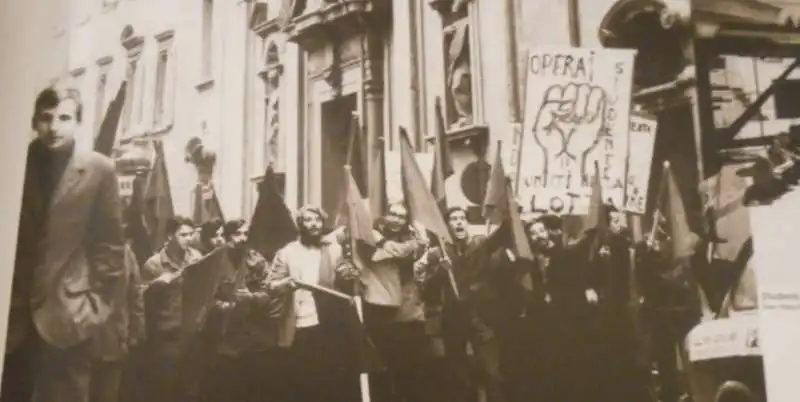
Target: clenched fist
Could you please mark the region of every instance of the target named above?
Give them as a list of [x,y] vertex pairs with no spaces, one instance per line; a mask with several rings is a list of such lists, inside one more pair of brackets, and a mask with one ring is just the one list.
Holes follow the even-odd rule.
[[543,101],[537,115],[533,130],[534,139],[544,151],[547,165],[556,163],[563,169],[575,169],[579,166],[582,173],[585,169],[585,157],[596,145],[604,131],[607,102],[607,98],[604,90],[600,87],[589,84],[552,85],[545,93]]

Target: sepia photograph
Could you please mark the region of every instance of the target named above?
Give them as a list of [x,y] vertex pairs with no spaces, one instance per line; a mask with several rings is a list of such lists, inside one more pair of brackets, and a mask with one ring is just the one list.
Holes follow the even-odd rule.
[[48,69],[23,120],[30,128],[26,156],[21,200],[0,402],[768,402],[760,323],[759,272],[754,254],[758,226],[775,224],[752,219],[752,212],[786,204],[796,194],[800,174],[800,0],[56,0],[60,15],[50,21]]

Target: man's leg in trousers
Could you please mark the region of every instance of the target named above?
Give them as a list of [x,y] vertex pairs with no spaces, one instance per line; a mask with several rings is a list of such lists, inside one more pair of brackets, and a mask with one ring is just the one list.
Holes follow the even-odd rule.
[[479,339],[473,340],[473,349],[478,366],[479,372],[479,379],[486,392],[487,402],[505,402],[503,391],[502,378],[500,368],[499,346],[496,338],[493,337],[484,341]]
[[89,402],[89,393],[91,370],[91,363],[90,344],[88,341],[66,349],[59,349],[43,343],[40,350],[38,371],[35,382],[34,397],[34,402]]
[[680,393],[679,388],[679,382],[677,364],[676,342],[672,323],[667,321],[668,317],[661,317],[661,327],[659,331],[654,331],[653,338],[653,349],[659,373],[658,380],[660,387],[659,397],[661,402],[677,402]]
[[90,402],[118,402],[120,395],[120,386],[124,365],[124,361],[116,361],[108,362],[96,361],[92,363],[92,369],[90,381]]

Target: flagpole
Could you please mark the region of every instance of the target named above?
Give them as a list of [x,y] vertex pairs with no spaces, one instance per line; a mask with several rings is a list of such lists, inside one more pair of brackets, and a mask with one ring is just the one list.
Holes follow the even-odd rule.
[[[650,231],[648,240],[653,243],[654,237],[658,227],[658,222],[661,218],[660,208],[657,206],[653,214],[653,219],[652,226]],[[661,187],[663,187],[666,182],[664,177],[669,168],[670,164],[669,161],[663,161],[663,168],[661,180],[662,182]],[[661,196],[660,191],[658,195],[659,198]]]
[[[352,301],[355,306],[360,325],[364,326],[362,287],[360,282],[357,278],[353,280],[353,294]],[[351,226],[353,222],[352,208],[347,208],[348,212],[348,221],[347,246],[346,257],[354,267],[360,268],[356,263],[354,256],[356,251]],[[369,378],[369,374],[367,370],[363,370],[359,374],[359,382],[361,402],[371,402],[371,398]],[[348,160],[344,168],[348,180],[352,180],[352,167],[348,164],[352,161]],[[347,192],[346,191],[344,201],[339,208],[348,205],[347,198],[348,200]],[[353,138],[351,138],[351,150],[353,143]],[[359,198],[362,195],[358,194]]]
[[[356,279],[353,284],[353,299],[359,320],[363,327],[364,324],[363,307],[363,302],[361,294],[362,290],[358,280]],[[359,378],[361,397],[361,402],[371,402],[370,386],[369,381],[369,376],[368,372],[361,372]]]

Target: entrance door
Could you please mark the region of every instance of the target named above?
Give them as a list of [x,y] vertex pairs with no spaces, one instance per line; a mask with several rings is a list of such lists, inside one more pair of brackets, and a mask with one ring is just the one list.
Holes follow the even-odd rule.
[[353,114],[357,109],[357,94],[348,94],[321,104],[321,176],[321,194],[322,206],[329,215],[328,226],[333,223],[343,199],[345,184],[344,167],[347,157],[348,147],[353,130]]

